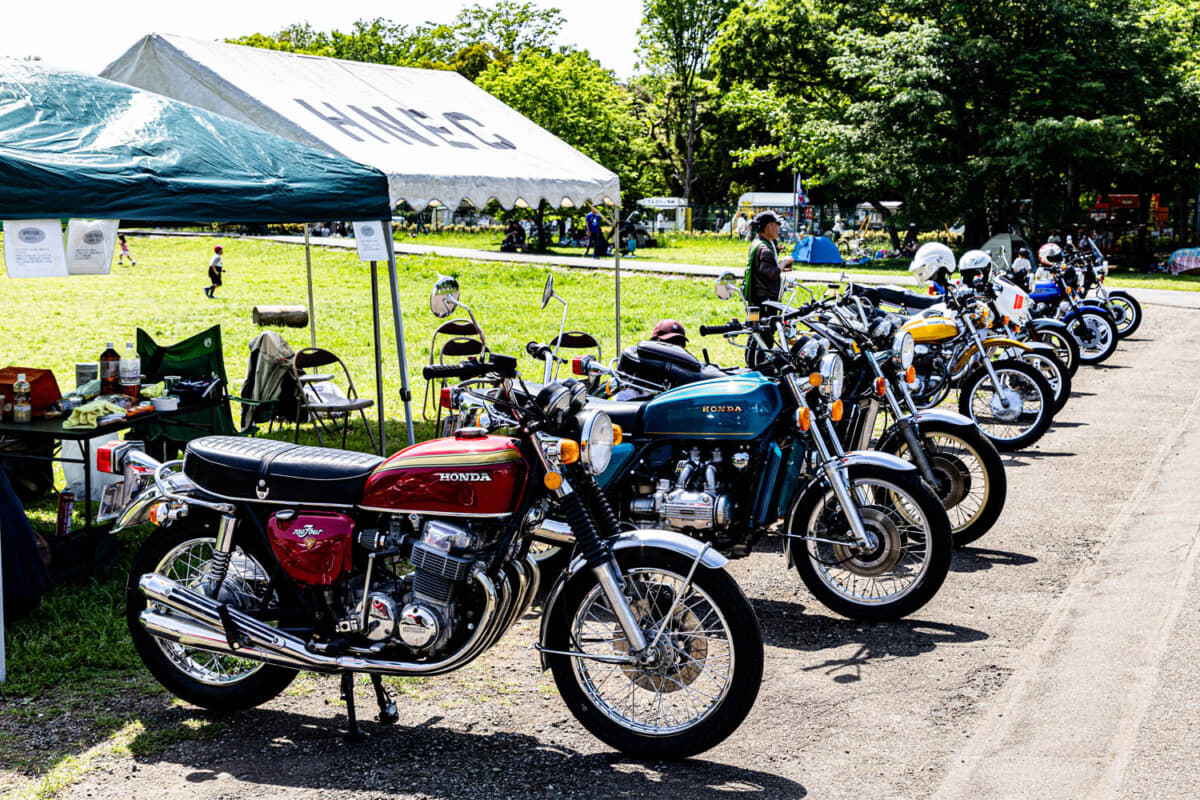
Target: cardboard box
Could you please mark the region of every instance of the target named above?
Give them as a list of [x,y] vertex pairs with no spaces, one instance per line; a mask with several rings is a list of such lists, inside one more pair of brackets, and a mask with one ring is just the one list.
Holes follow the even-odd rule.
[[13,385],[17,380],[19,374],[24,374],[31,387],[31,396],[32,416],[37,417],[43,416],[48,408],[62,398],[56,379],[51,371],[42,369],[22,367],[5,367],[0,370],[0,394],[4,394],[6,404],[12,404],[14,396]]

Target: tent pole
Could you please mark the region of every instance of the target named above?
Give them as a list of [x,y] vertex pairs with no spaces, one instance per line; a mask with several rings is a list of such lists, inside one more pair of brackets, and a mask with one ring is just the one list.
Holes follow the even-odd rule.
[[316,348],[315,316],[312,273],[310,239],[310,224],[305,222],[304,231],[306,264],[310,334],[311,346]]
[[377,261],[370,261],[375,362],[375,376],[377,401],[379,454],[383,456],[387,454],[385,439],[385,421],[381,342],[381,334]]
[[[3,581],[2,544],[0,544],[0,684],[4,683],[6,679],[5,627],[4,615],[2,606],[3,590]],[[0,536],[0,543],[3,539],[2,534]]]
[[614,265],[615,281],[615,321],[616,347],[615,356],[619,357],[621,353],[621,295],[620,272],[621,253],[620,249],[621,229],[621,221],[620,217],[621,209],[619,192],[616,201],[614,219],[614,251],[615,261]]
[[411,394],[409,386],[403,331],[402,314],[398,290],[398,280],[391,220],[385,220],[383,226],[387,243],[390,289],[393,308],[393,317],[401,382],[401,397],[404,403],[406,423],[407,444],[411,446],[415,441],[411,405]]

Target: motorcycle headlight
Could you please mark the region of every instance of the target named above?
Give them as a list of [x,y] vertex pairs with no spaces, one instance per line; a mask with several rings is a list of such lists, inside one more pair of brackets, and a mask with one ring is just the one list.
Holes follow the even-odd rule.
[[613,427],[610,417],[604,412],[597,410],[585,411],[579,415],[580,429],[580,460],[592,474],[601,474],[607,469],[611,461],[614,435]]
[[913,362],[915,351],[915,340],[910,331],[902,331],[894,338],[893,347],[894,356],[902,370],[907,370]]
[[819,371],[822,379],[820,391],[828,397],[841,397],[844,379],[844,367],[841,357],[834,353],[829,353],[821,358]]

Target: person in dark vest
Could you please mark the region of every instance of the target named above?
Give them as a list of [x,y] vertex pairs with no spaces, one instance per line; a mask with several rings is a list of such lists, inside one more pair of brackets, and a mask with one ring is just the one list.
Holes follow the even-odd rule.
[[743,283],[743,292],[750,306],[761,306],[764,301],[778,301],[782,282],[781,275],[782,271],[790,271],[793,259],[789,256],[779,257],[777,243],[783,220],[773,211],[760,212],[753,220],[752,225],[756,234],[751,243]]

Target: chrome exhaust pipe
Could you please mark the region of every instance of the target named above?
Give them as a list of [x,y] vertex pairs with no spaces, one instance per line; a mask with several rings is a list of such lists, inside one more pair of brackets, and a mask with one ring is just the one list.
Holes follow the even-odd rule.
[[201,649],[294,668],[322,672],[376,672],[386,675],[437,675],[459,668],[478,656],[488,646],[505,614],[497,614],[499,597],[495,585],[481,569],[471,575],[484,593],[485,605],[479,623],[471,637],[459,651],[438,662],[416,663],[366,658],[354,655],[331,656],[310,651],[303,640],[266,624],[232,608],[226,609],[238,632],[248,643],[235,649],[229,645],[217,602],[159,574],[146,572],[139,581],[139,588],[149,601],[169,609],[174,613],[167,613],[157,608],[148,608],[140,614],[141,624],[154,636]]
[[533,537],[537,540],[558,545],[574,545],[577,541],[569,524],[558,520],[545,519],[533,530]]

